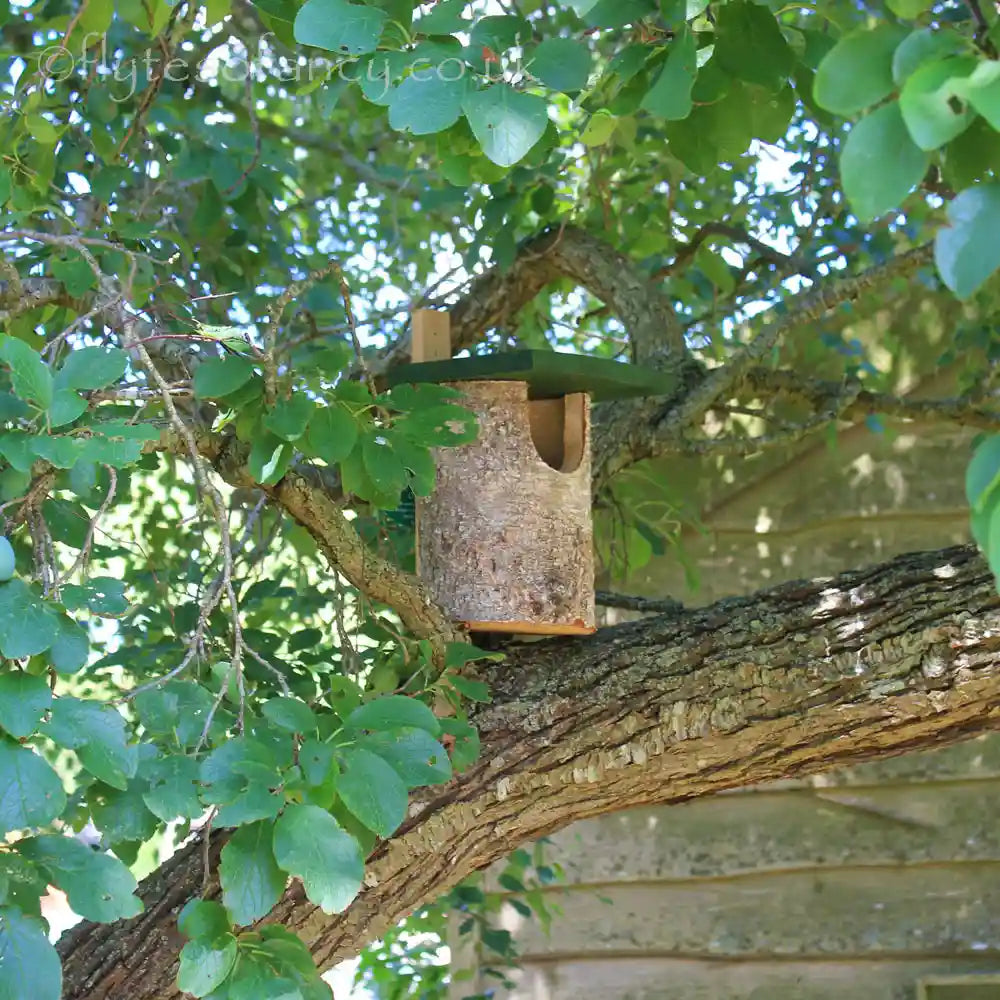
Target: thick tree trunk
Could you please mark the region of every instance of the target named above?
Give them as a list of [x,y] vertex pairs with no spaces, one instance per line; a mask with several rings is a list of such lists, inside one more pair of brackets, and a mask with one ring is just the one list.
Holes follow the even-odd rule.
[[[722,602],[706,609],[603,629],[595,637],[526,644],[484,672],[495,698],[478,716],[484,743],[482,762],[445,787],[428,791],[414,803],[410,819],[396,837],[376,848],[367,887],[345,914],[326,918],[293,886],[272,914],[301,933],[323,967],[351,954],[421,904],[528,841],[579,819],[638,805],[672,803],[727,789],[957,741],[1000,725],[1000,607],[992,575],[970,548],[908,557],[834,579],[789,585],[749,598]],[[66,1000],[157,1000],[176,997],[172,979],[180,942],[172,925],[183,901],[201,886],[200,851],[187,848],[144,883],[145,915],[110,927],[83,925],[68,934],[59,947],[65,958]]]

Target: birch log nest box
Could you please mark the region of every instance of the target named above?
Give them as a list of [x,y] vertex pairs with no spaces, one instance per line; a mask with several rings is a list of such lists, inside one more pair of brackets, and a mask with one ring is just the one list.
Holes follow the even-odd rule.
[[449,316],[445,311],[417,310],[412,314],[412,363],[395,367],[388,374],[388,383],[446,383],[464,394],[460,404],[477,414],[480,434],[470,445],[435,450],[437,478],[433,495],[417,499],[417,571],[445,612],[472,631],[548,635],[585,634],[594,632],[594,564],[591,503],[591,400],[665,394],[674,382],[666,373],[588,356],[530,349],[452,359]]

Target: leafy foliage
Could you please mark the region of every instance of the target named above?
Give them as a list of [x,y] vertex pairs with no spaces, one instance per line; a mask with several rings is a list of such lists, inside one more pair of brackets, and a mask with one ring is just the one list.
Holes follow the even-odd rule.
[[[455,779],[478,759],[474,710],[491,696],[469,665],[485,653],[421,616],[428,606],[412,589],[414,506],[435,490],[435,450],[474,442],[478,424],[454,387],[385,387],[380,376],[406,349],[406,313],[415,302],[452,307],[463,349],[483,352],[514,345],[675,364],[688,385],[742,357],[722,396],[689,411],[690,427],[638,445],[600,483],[594,535],[601,568],[617,578],[678,547],[699,498],[682,496],[644,460],[674,454],[748,454],[855,413],[864,392],[888,400],[910,368],[947,368],[976,402],[988,397],[994,361],[1000,194],[1000,27],[979,5],[823,2],[804,7],[736,0],[572,0],[504,7],[453,0],[259,0],[254,4],[51,0],[0,7],[0,833],[0,1000],[23,1000],[23,969],[33,969],[31,998],[59,996],[60,967],[36,914],[48,883],[61,887],[80,916],[110,922],[139,912],[131,869],[149,845],[208,829],[228,831],[218,870],[222,903],[195,900],[182,913],[181,989],[216,1000],[328,997],[304,944],[278,925],[254,929],[294,877],[325,912],[344,911],[364,885],[366,857],[405,822],[413,795]],[[988,434],[968,467],[972,533],[1000,577],[1000,445]],[[864,280],[759,349],[749,371],[742,330],[756,313],[787,319],[801,290],[883,269],[884,284]],[[489,896],[468,883],[440,906],[461,909],[489,949],[509,959],[509,941],[471,912]],[[543,864],[520,856],[506,888],[544,916]],[[379,961],[403,994],[398,934],[363,969],[380,988]],[[649,323],[636,322],[637,301],[648,288],[669,306]],[[888,301],[907,322],[855,335]],[[767,385],[773,375],[801,375],[790,400]],[[598,253],[582,253],[571,232],[604,235]],[[98,852],[75,839],[90,822],[101,834]],[[429,908],[413,926],[439,926],[443,909]],[[488,272],[515,277],[491,298]],[[428,996],[444,981],[429,971]]]

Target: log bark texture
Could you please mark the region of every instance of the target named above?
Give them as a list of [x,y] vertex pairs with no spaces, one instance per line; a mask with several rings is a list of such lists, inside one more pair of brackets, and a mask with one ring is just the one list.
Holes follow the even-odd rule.
[[[434,494],[417,503],[418,571],[436,602],[453,618],[482,631],[554,633],[585,633],[594,630],[594,566],[592,537],[588,397],[578,394],[562,400],[529,401],[527,383],[514,381],[469,381],[454,384],[464,394],[463,405],[476,413],[480,428],[477,440],[461,447],[436,451],[437,479]],[[558,467],[548,464],[540,455],[540,449]]]
[[[378,846],[370,859],[368,886],[344,915],[325,917],[294,884],[271,914],[303,935],[323,968],[353,954],[412,910],[526,842],[583,818],[639,805],[674,803],[728,789],[954,742],[1000,726],[1000,605],[991,573],[970,547],[909,556],[833,579],[786,585],[749,598],[724,601],[707,608],[603,629],[595,636],[523,644],[481,673],[493,689],[493,701],[477,715],[484,743],[481,762],[448,784],[416,797],[407,823],[393,839]],[[180,942],[174,926],[179,907],[201,887],[201,851],[197,845],[184,849],[142,884],[146,913],[112,926],[84,924],[65,935],[59,946],[65,962],[65,1000],[175,1000],[174,977]],[[214,837],[211,856],[216,857],[223,837]]]

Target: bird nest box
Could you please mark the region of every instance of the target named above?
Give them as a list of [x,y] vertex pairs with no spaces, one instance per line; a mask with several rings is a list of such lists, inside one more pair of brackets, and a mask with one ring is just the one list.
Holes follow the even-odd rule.
[[388,384],[435,383],[451,385],[463,394],[462,405],[477,414],[480,434],[470,445],[436,450],[437,480],[432,496],[417,499],[417,571],[441,607],[472,631],[546,635],[585,634],[595,631],[593,539],[591,505],[591,401],[667,393],[672,381],[662,373],[604,359],[546,351],[524,350],[452,359],[448,313],[421,309],[412,314],[412,363],[391,369]]

